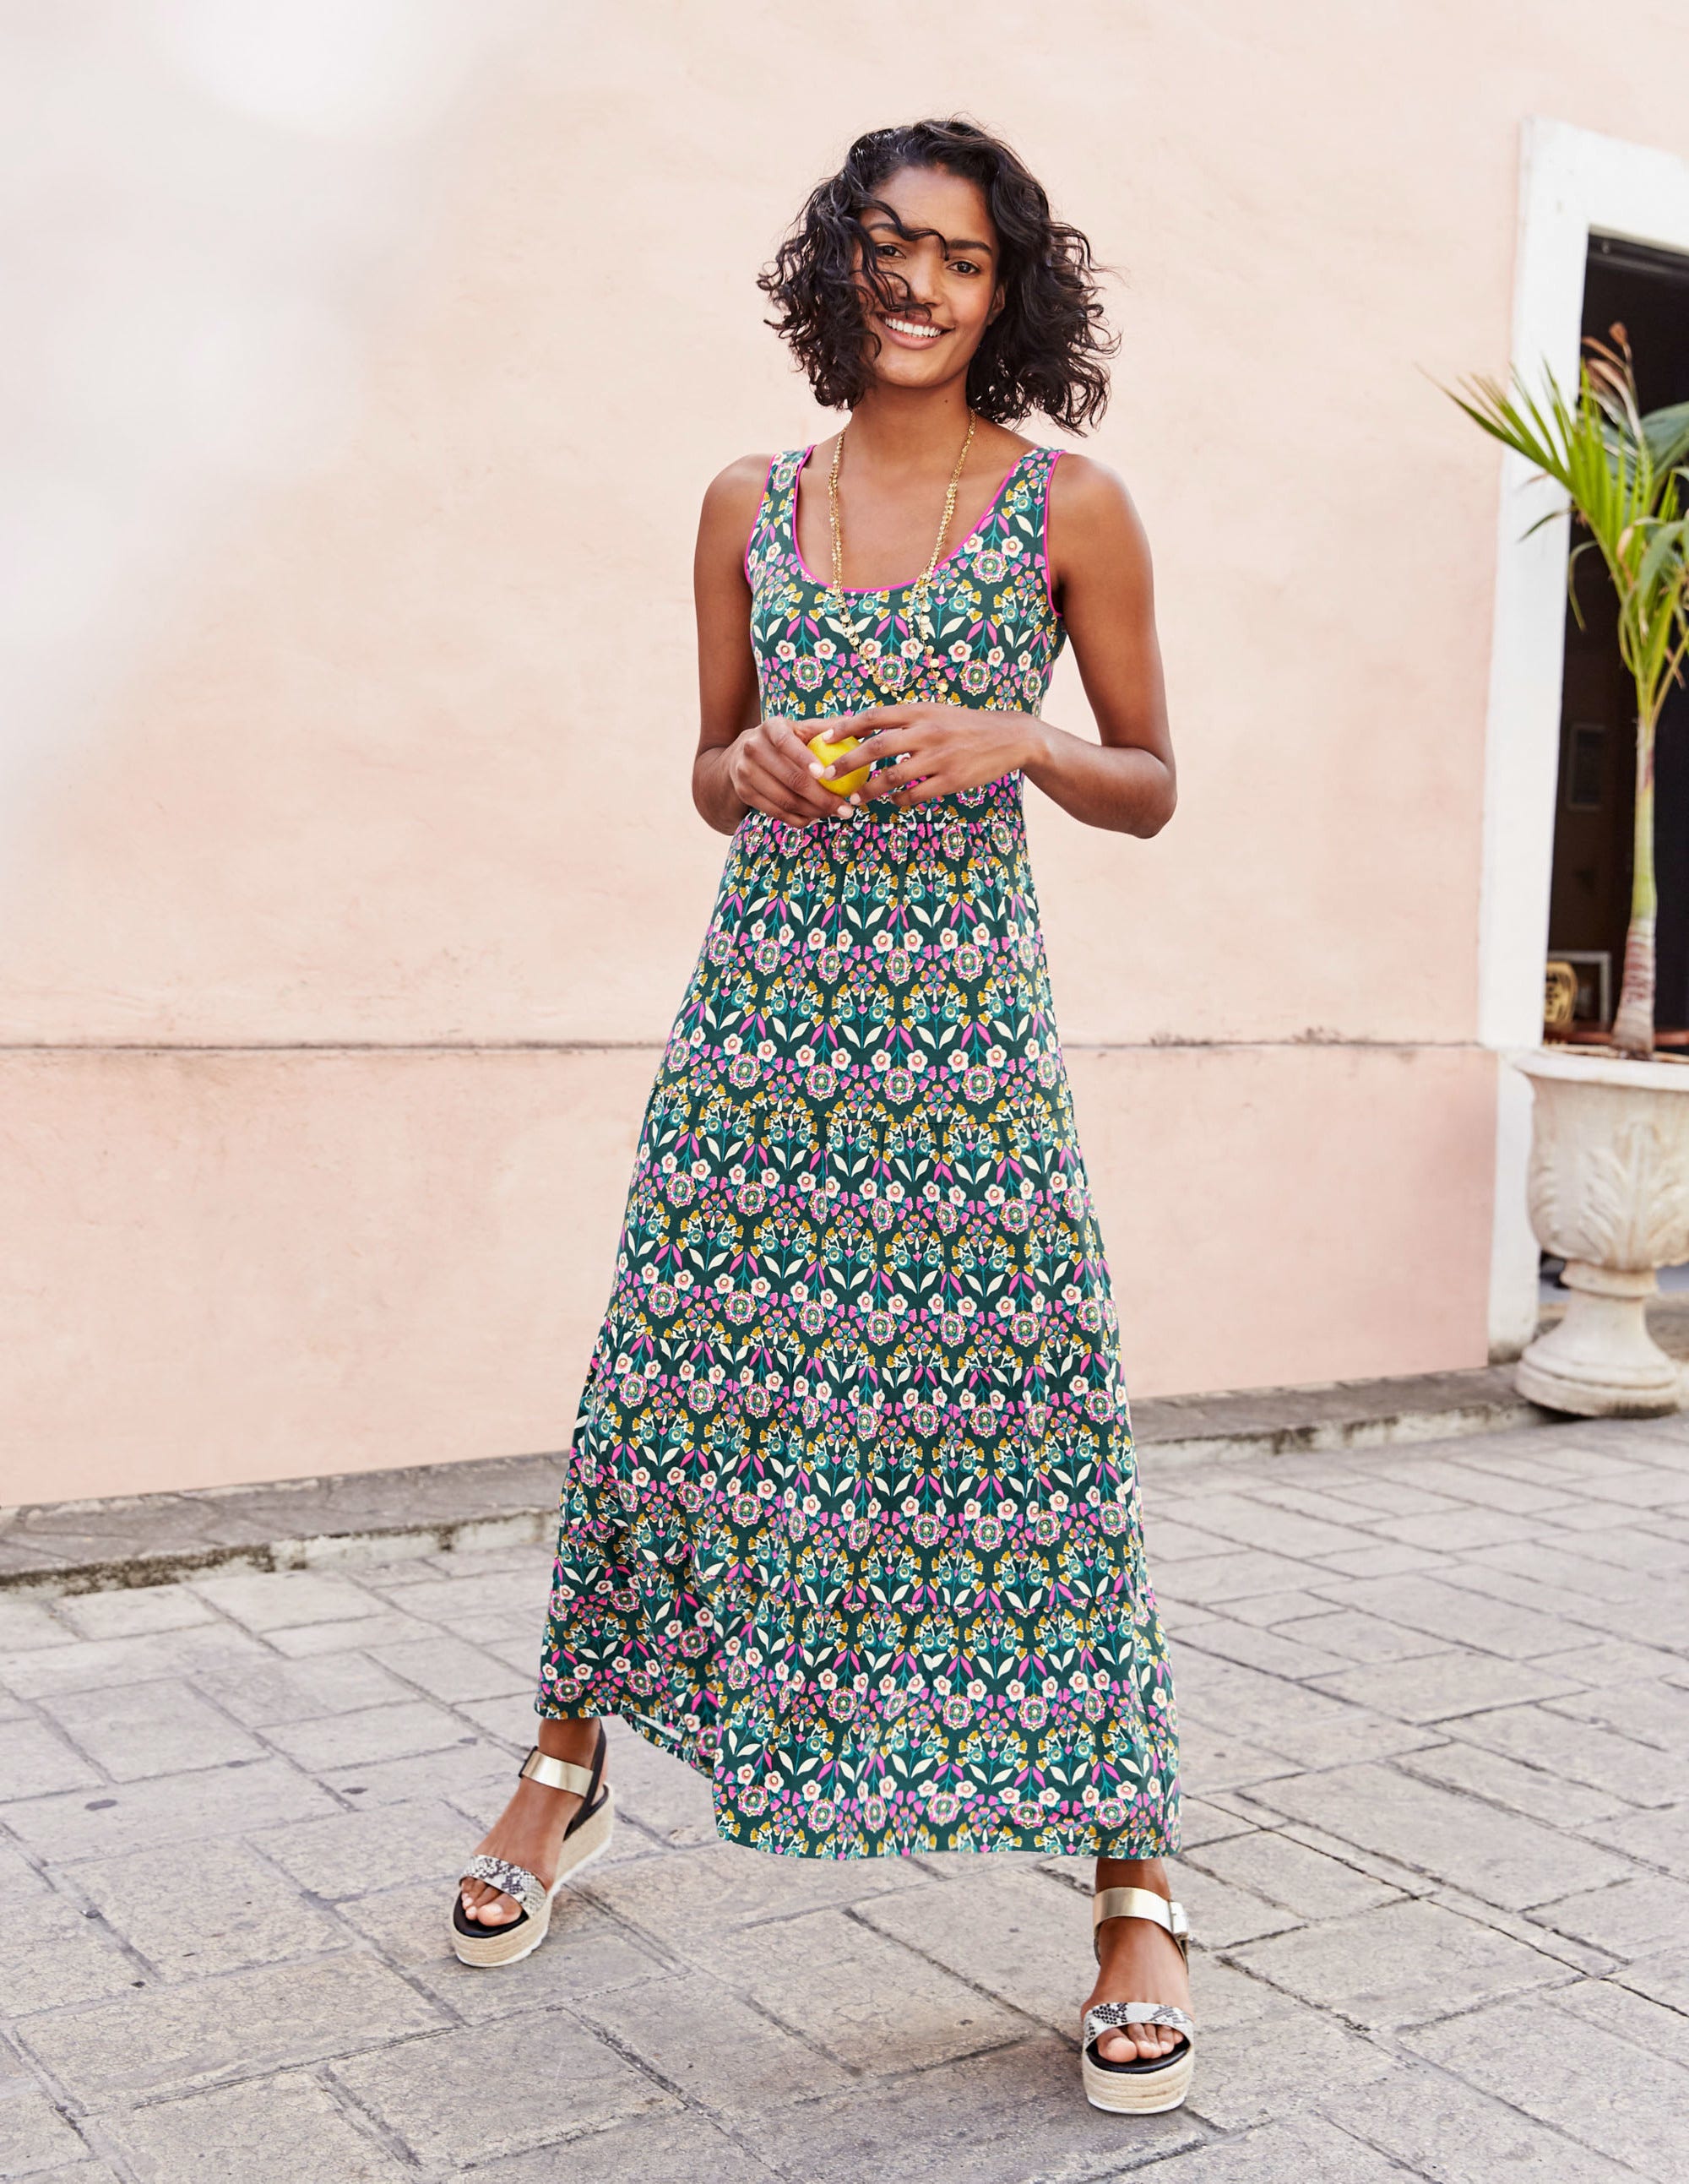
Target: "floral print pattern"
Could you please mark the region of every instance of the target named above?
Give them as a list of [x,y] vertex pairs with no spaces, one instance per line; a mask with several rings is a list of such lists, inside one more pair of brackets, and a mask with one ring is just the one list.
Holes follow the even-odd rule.
[[751,634],[758,660],[765,714],[817,720],[895,702],[958,702],[1001,710],[1036,712],[1066,636],[1050,598],[1045,542],[1047,482],[1059,450],[1031,449],[1013,465],[982,522],[936,570],[930,591],[930,644],[912,605],[911,586],[847,594],[847,616],[860,641],[833,617],[824,588],[803,565],[796,535],[798,481],[810,449],[777,457],[746,551],[746,569],[752,591]]
[[[608,1312],[592,1357],[565,1488],[537,1707],[548,1715],[619,1715],[707,1777],[721,1835],[774,1852],[830,1858],[960,1849],[1152,1856],[1177,1847],[1177,1736],[1168,1664],[1143,1558],[1135,1466],[1113,1306],[1056,1031],[1016,775],[904,813],[886,804],[803,831],[752,811],[734,834],[710,926],[646,1110]],[[981,523],[935,573],[930,607],[937,665],[928,666],[908,586],[856,596],[843,622],[800,557],[794,520],[803,450],[775,460],[746,554],[765,711],[817,719],[879,703],[867,648],[897,648],[911,695],[1035,711],[1063,638],[1045,577],[1045,498],[1056,451],[1034,449],[1017,462]]]

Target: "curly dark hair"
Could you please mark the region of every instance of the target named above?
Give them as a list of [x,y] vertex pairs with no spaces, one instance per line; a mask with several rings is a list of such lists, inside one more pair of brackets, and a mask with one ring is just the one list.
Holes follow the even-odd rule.
[[990,422],[1012,425],[1035,410],[1075,432],[1098,421],[1108,402],[1108,376],[1103,362],[1119,345],[1105,327],[1091,246],[1082,231],[1053,217],[1045,192],[1008,145],[966,119],[927,120],[869,132],[854,142],[839,171],[818,184],[758,284],[776,308],[769,323],[791,346],[823,407],[853,408],[871,386],[877,343],[864,308],[864,284],[884,309],[896,309],[907,296],[902,283],[879,263],[861,217],[871,207],[889,214],[906,239],[913,239],[876,193],[894,173],[906,168],[941,169],[976,182],[985,198],[1001,245],[997,277],[1005,301],[969,365],[967,396],[974,411]]

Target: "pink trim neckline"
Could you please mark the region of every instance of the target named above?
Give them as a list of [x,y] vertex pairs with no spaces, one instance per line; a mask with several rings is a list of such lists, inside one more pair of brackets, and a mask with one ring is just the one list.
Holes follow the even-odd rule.
[[[934,566],[934,577],[960,554],[978,536],[982,527],[995,513],[1015,473],[1031,455],[1048,450],[1029,448],[1011,465],[976,523],[961,542]],[[799,482],[817,444],[812,443],[805,449],[793,478],[791,506],[789,521],[791,548],[805,578],[824,592],[831,592],[832,586],[816,577],[804,558],[798,535]],[[880,597],[911,589],[919,578],[883,587],[842,587],[846,597]]]

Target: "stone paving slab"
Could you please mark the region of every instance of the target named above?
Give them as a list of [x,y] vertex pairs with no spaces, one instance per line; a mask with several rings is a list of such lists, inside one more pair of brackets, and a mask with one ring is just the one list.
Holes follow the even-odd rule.
[[415,2175],[415,2168],[321,2084],[302,2074],[281,2073],[265,2081],[263,2103],[255,2104],[244,2085],[161,2103],[104,2121],[103,2134],[127,2173],[148,2184],[222,2184],[233,2176],[265,2175],[276,2180],[308,2177],[335,2180],[335,2184],[399,2184]]
[[[547,1549],[538,1535],[444,1548],[415,1532],[298,1570],[217,1563],[142,1589],[0,1594],[0,2175],[103,2184],[324,2184],[744,2178],[748,2184],[1083,2184],[1154,2171],[1174,2184],[1678,2184],[1689,2114],[1689,1422],[1535,1424],[1450,1442],[1145,1457],[1146,1518],[1185,1713],[1187,1846],[1175,1879],[1194,1918],[1199,2070],[1187,2108],[1161,2120],[1101,2116],[1079,2094],[1073,2021],[1088,1980],[1087,1873],[1078,1861],[946,1857],[810,1865],[721,1844],[701,1781],[616,1724],[611,1770],[622,1816],[612,1852],[560,1901],[552,1937],[523,1965],[480,1974],[456,1964],[445,1930],[453,1880],[524,1748]],[[120,1571],[125,1539],[109,1507],[86,1529]]]

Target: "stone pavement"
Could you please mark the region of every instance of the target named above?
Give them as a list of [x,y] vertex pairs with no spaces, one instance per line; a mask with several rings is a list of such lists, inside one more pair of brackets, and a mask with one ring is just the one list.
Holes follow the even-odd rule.
[[1080,2098],[1073,2036],[1089,1964],[1084,1865],[1016,1858],[799,1865],[718,1844],[696,1780],[625,1732],[614,1747],[623,1825],[532,1960],[502,1972],[458,1967],[443,1939],[451,1880],[525,1748],[545,1553],[530,1544],[268,1574],[231,1569],[144,1589],[0,1600],[0,2174],[95,2184],[379,2184],[461,2176],[504,2184],[727,2179],[820,2184],[1112,2179],[1150,2165],[1170,2184],[1613,2184],[1689,2174],[1689,1424],[1561,1424],[1364,1453],[1146,1457],[1151,1559],[1173,1639],[1186,1746],[1186,1849],[1176,1877],[1197,1930],[1198,2075],[1185,2112],[1141,2120],[1094,2114]]

